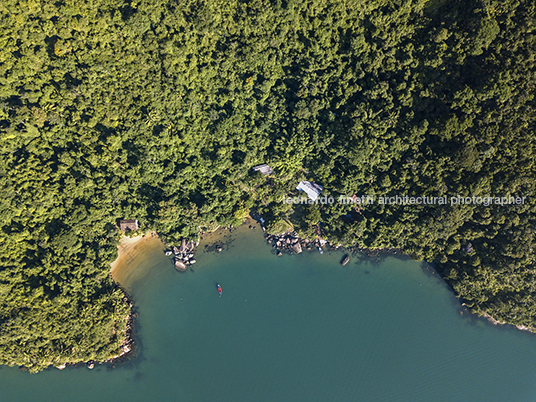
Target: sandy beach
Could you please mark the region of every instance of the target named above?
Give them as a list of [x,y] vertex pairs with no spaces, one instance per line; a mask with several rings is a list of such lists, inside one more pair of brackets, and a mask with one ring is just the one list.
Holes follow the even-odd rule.
[[114,281],[118,283],[123,287],[127,289],[136,281],[142,277],[147,273],[147,269],[137,269],[147,267],[147,254],[157,251],[162,253],[161,256],[165,256],[162,251],[166,248],[158,236],[156,232],[149,232],[142,236],[130,237],[123,237],[118,246],[118,256],[116,260],[111,263],[111,268],[110,272]]
[[[118,246],[118,256],[116,260],[111,263],[111,268],[110,272],[115,282],[120,284],[123,289],[130,290],[132,284],[147,275],[152,267],[161,260],[171,258],[164,255],[165,246],[156,232],[147,232],[144,236],[122,237]],[[219,246],[223,250],[227,249],[233,238],[240,234],[250,231],[250,236],[254,235],[249,228],[255,226],[255,235],[261,240],[263,239],[261,226],[249,217],[245,219],[243,224],[238,227],[231,230],[228,228],[218,228],[213,232],[209,232],[202,234],[199,246],[195,249],[195,253],[215,251]],[[170,259],[170,269],[172,266]]]

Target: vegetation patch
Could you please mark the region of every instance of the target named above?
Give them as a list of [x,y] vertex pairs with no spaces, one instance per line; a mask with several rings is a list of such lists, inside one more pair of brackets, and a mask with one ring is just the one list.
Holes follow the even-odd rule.
[[[51,365],[80,361],[102,361],[121,352],[130,308],[109,276],[109,265],[117,255],[119,219],[137,219],[141,230],[156,230],[168,244],[195,238],[200,230],[238,224],[252,209],[261,214],[270,233],[293,229],[299,236],[313,238],[317,226],[331,242],[368,249],[399,248],[415,258],[437,263],[442,275],[471,310],[490,315],[499,321],[536,328],[534,235],[535,138],[535,9],[532,1],[312,0],[230,2],[226,0],[169,2],[165,0],[40,2],[5,0],[0,5],[0,364],[23,365],[35,371]],[[338,203],[295,206],[281,201],[294,194],[301,179],[322,185],[322,196],[342,196],[526,196],[523,205],[388,205],[376,203],[354,206]],[[267,176],[251,168],[266,163],[274,170]]]

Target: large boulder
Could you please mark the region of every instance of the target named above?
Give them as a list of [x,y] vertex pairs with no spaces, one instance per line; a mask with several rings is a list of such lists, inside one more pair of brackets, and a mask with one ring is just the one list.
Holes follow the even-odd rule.
[[186,265],[180,260],[177,259],[175,262],[175,266],[177,270],[184,271],[187,269]]

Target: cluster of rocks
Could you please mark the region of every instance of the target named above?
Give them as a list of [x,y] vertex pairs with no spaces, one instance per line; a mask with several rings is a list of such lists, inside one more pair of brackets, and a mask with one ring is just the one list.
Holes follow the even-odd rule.
[[332,251],[337,250],[341,248],[341,244],[339,244],[337,245],[331,242],[325,240],[319,239],[312,244],[316,247],[323,247],[327,248],[328,251]]
[[308,239],[302,239],[294,232],[286,232],[279,235],[267,235],[266,238],[267,242],[275,249],[276,255],[280,256],[284,253],[293,254],[298,254],[305,250],[317,249],[321,247],[327,247],[333,250],[340,248],[324,240],[320,239],[312,241]]
[[267,235],[266,238],[267,242],[275,249],[276,255],[280,256],[284,253],[293,254],[298,254],[305,250],[310,250],[322,248],[329,250],[337,250],[340,246],[319,238],[315,240],[303,239],[299,238],[295,232],[286,232],[279,235]]
[[286,232],[280,235],[267,235],[266,238],[267,242],[275,249],[278,256],[281,256],[283,252],[294,254],[298,254],[302,252],[302,246],[299,238],[295,232]]
[[194,248],[199,244],[192,241],[187,243],[185,239],[182,239],[180,247],[175,246],[170,248],[166,251],[166,255],[169,256],[173,255],[174,264],[176,269],[181,271],[185,271],[188,265],[193,265],[196,261],[193,257],[194,257]]

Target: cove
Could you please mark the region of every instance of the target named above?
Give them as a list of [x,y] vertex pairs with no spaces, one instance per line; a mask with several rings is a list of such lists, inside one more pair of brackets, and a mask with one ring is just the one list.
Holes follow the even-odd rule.
[[[462,312],[459,302],[435,273],[424,270],[419,262],[390,257],[378,263],[353,259],[343,268],[339,263],[342,253],[304,253],[294,256],[275,257],[259,231],[242,228],[231,235],[222,253],[204,251],[202,242],[192,271],[178,273],[155,241],[136,262],[136,272],[126,284],[139,315],[136,321],[137,355],[113,368],[100,364],[90,371],[84,366],[49,370],[33,375],[12,367],[0,366],[0,401],[91,401],[98,400],[147,401],[451,401],[532,401],[536,399],[536,336],[505,326],[495,326]],[[219,298],[216,288],[219,282],[224,294]]]

